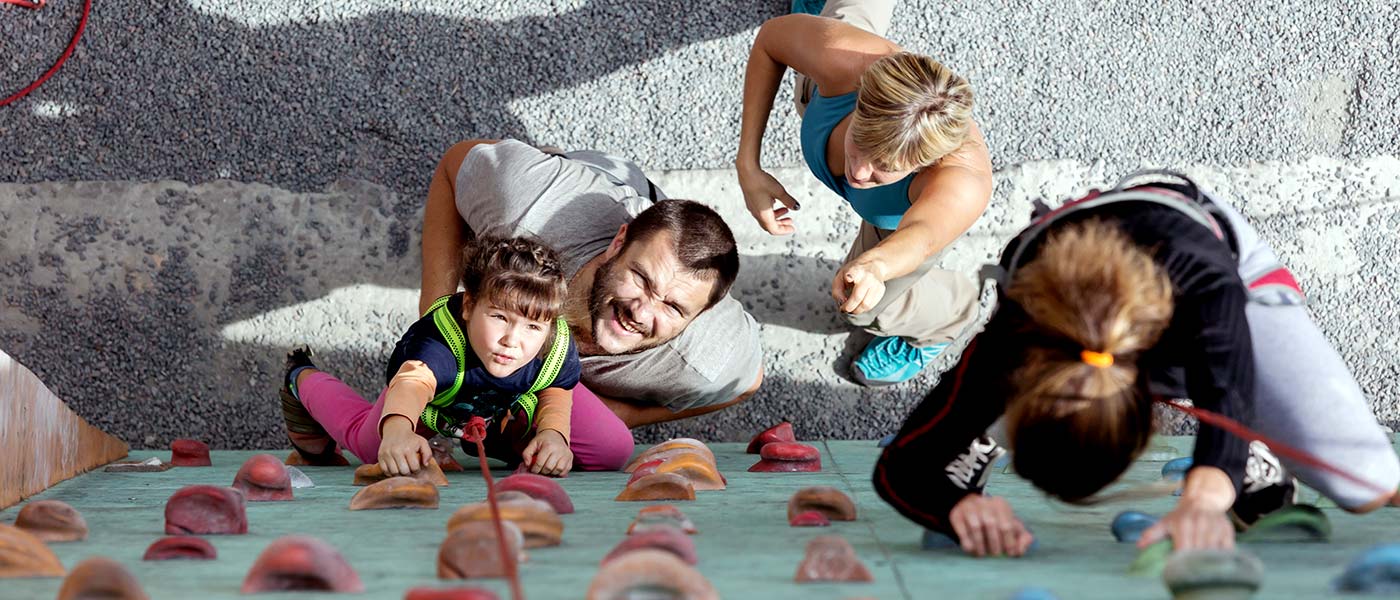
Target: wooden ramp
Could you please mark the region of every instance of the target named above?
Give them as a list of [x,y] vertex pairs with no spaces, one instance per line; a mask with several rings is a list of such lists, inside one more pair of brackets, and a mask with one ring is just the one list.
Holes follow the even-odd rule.
[[126,456],[130,450],[127,444],[89,424],[46,388],[36,375],[0,350],[0,508],[8,507],[53,485],[82,473]]

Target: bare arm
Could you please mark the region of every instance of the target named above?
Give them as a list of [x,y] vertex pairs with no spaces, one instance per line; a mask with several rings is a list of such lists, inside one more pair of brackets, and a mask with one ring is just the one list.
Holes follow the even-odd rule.
[[724,409],[749,399],[762,384],[763,374],[761,368],[758,377],[750,388],[732,400],[724,403],[694,408],[676,412],[662,406],[651,404],[644,405],[634,401],[610,398],[595,393],[600,400],[625,423],[629,429],[656,423],[678,420],[702,415]]
[[457,143],[447,150],[436,168],[429,190],[424,216],[422,239],[422,264],[419,314],[424,313],[436,298],[457,292],[461,252],[468,239],[468,230],[456,207],[455,177],[469,151],[477,145],[494,143],[496,141],[477,139]]

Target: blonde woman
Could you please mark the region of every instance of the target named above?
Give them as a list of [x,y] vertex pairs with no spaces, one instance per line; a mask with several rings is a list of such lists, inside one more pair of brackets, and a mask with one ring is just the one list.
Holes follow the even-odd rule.
[[[991,465],[1004,451],[982,433],[1004,413],[1015,472],[1049,495],[1069,503],[1093,503],[1102,489],[1120,477],[1145,447],[1153,430],[1153,403],[1163,403],[1203,421],[1177,506],[1140,537],[1140,548],[1169,536],[1176,550],[1232,547],[1236,531],[1293,501],[1298,478],[1349,512],[1368,512],[1393,500],[1400,481],[1400,461],[1345,363],[1310,318],[1297,282],[1244,217],[1181,176],[1091,194],[1041,217],[1009,244],[998,268],[1001,291],[996,312],[953,367],[912,413],[875,465],[874,488],[899,512],[927,528],[954,537],[965,552],[978,556],[1023,554],[1034,539],[1004,499],[983,493]],[[1182,406],[1175,398],[1189,398],[1195,407]]]
[[781,78],[789,66],[797,72],[797,110],[802,115],[801,142],[805,162],[821,182],[847,200],[864,221],[845,261],[831,282],[831,293],[849,322],[877,336],[852,363],[852,377],[866,386],[892,385],[913,378],[976,317],[977,289],[968,276],[933,268],[944,248],[973,225],[988,204],[992,190],[991,167],[985,141],[972,119],[973,93],[967,81],[929,57],[909,53],[882,37],[888,27],[894,2],[859,2],[830,0],[819,16],[796,14],[771,19],[761,27],[751,51],[744,83],[742,125],[736,167],[748,210],[770,235],[787,235],[797,230],[792,213],[800,208],[782,185],[760,167],[761,141]]

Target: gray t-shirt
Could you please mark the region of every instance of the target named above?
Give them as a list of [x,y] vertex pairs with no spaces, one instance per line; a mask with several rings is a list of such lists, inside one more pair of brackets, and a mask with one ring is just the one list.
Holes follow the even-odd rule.
[[[570,277],[590,260],[604,252],[617,231],[653,202],[632,186],[617,182],[634,180],[621,172],[605,177],[596,161],[578,161],[545,153],[519,141],[507,140],[473,147],[456,176],[456,206],[471,231],[479,235],[535,237],[559,252]],[[737,300],[729,296],[699,315],[676,339],[651,349],[630,355],[582,357],[582,382],[593,392],[610,398],[651,401],[675,411],[729,402],[750,388],[759,376],[762,356],[758,325]],[[615,158],[614,162],[635,174],[641,172],[635,166]]]

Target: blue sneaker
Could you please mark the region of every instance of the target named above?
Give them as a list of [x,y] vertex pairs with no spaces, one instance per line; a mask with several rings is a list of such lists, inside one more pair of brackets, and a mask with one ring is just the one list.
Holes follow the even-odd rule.
[[826,0],[791,0],[791,14],[807,14],[819,16],[824,7]]
[[868,387],[877,387],[901,383],[914,377],[950,344],[946,342],[927,347],[913,347],[900,337],[877,337],[869,343],[859,357],[854,360],[851,366],[853,378],[859,383]]

